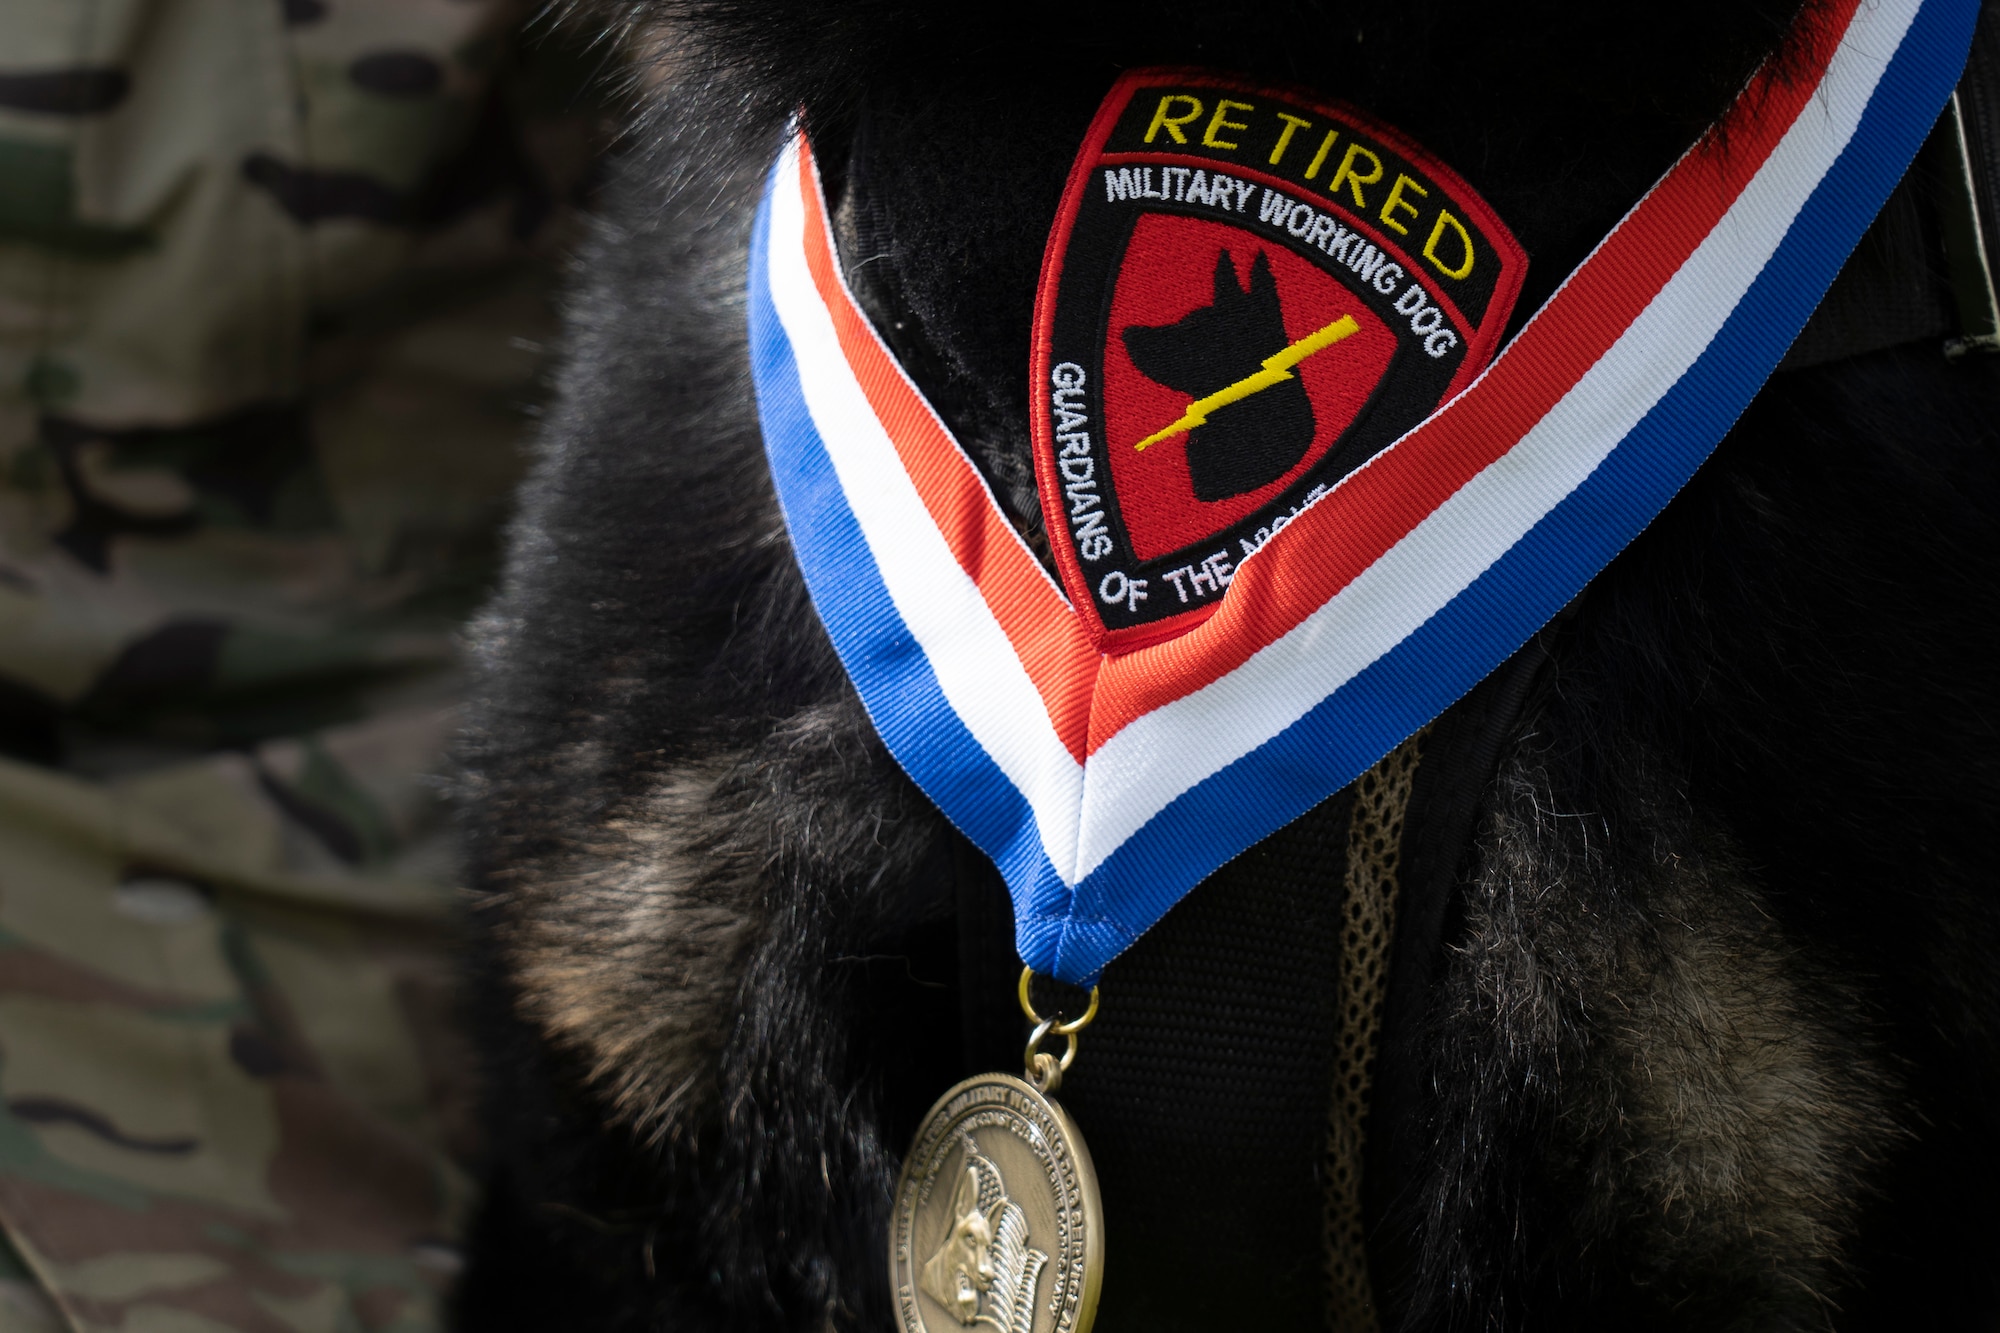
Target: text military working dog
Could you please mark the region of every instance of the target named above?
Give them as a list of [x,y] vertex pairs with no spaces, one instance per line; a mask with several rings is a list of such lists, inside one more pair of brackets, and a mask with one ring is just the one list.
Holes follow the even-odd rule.
[[[1341,452],[1387,400],[1339,397],[1358,365],[1428,413],[1524,324],[1683,153],[1734,151],[1711,127],[1761,65],[1781,91],[1835,0],[1692,0],[1676,5],[1402,3],[955,5],[636,0],[567,14],[608,31],[633,62],[633,125],[570,301],[566,365],[514,529],[506,582],[472,634],[479,667],[460,776],[474,901],[473,1007],[486,1065],[489,1175],[456,1314],[462,1329],[888,1329],[899,1317],[886,1246],[896,1172],[928,1105],[961,1077],[1021,1065],[1012,915],[999,871],[916,786],[879,738],[808,592],[766,460],[746,328],[753,221],[791,127],[810,133],[842,278],[889,351],[951,430],[1042,567],[1157,558],[1148,605],[1131,564],[1102,611],[1137,636],[1215,603],[1364,456]],[[1991,14],[1958,99],[1777,372],[1668,508],[1529,644],[1360,781],[1218,869],[1102,973],[1102,1010],[1061,1093],[1096,1158],[1107,1225],[1099,1329],[1961,1329],[2000,1319],[2000,891],[1993,866],[2000,793],[2000,371],[1953,284],[1990,218]],[[1121,451],[1075,463],[1107,517],[1045,522],[1032,430],[1052,391],[1032,382],[1038,277],[1078,147],[1120,75],[1162,67],[1291,98],[1188,87],[1138,110],[1079,206],[1131,230],[1125,270],[1185,274],[1112,291],[1090,311],[1131,311],[1056,405]],[[959,1200],[957,1230],[912,1257],[935,1327],[1043,1326],[1030,1295],[1057,1267],[1007,1165],[968,1138],[938,1197]],[[1393,924],[1358,952],[1350,922],[1381,884],[1395,885]],[[1312,107],[1337,103],[1435,158],[1345,129],[1334,140]],[[1141,466],[1186,492],[1182,509],[1140,510]],[[1308,320],[1289,305],[1314,290],[1348,303]],[[1289,234],[1280,190],[1313,191]]]

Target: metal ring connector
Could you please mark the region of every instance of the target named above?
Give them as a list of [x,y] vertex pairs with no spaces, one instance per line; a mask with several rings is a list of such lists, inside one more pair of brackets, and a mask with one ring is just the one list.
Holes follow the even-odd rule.
[[1032,968],[1024,967],[1018,985],[1018,996],[1021,1009],[1030,1021],[1039,1025],[1046,1024],[1050,1033],[1067,1037],[1072,1037],[1093,1021],[1099,1009],[1099,987],[1091,987],[1087,1009],[1079,1018],[1066,1023],[1058,1022],[1054,1019],[1045,1020],[1034,1009],[1030,996],[1030,985],[1033,975]]
[[1024,1062],[1028,1079],[1039,1090],[1045,1093],[1053,1093],[1059,1088],[1064,1073],[1072,1064],[1077,1053],[1078,1037],[1074,1031],[1063,1034],[1066,1038],[1066,1047],[1060,1059],[1049,1053],[1038,1050],[1040,1042],[1053,1033],[1061,1032],[1053,1019],[1043,1019],[1038,1023],[1029,1039],[1024,1052]]
[[[1092,1022],[1099,1009],[1099,990],[1092,986],[1086,1011],[1079,1017],[1068,1022],[1061,1022],[1058,1017],[1044,1018],[1035,1011],[1030,995],[1030,985],[1033,975],[1032,968],[1023,968],[1018,987],[1018,998],[1023,1012],[1035,1025],[1023,1054],[1028,1080],[1043,1093],[1054,1093],[1060,1086],[1063,1075],[1075,1060],[1078,1044],[1078,1033]],[[1041,1042],[1051,1035],[1063,1036],[1068,1042],[1060,1059],[1038,1049]]]

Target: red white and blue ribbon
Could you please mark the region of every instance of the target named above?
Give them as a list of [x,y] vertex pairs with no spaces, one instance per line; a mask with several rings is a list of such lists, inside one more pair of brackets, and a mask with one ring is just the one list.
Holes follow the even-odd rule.
[[1088,982],[1208,873],[1353,780],[1502,663],[1650,522],[1715,447],[1775,367],[1930,131],[1965,63],[1978,0],[1835,0],[1807,6],[1810,56],[1782,79],[1760,74],[1728,114],[1724,132],[1689,151],[1582,264],[1474,384],[1311,506],[1240,567],[1216,615],[1179,637],[1119,655],[1099,654],[1061,591],[1014,532],[972,463],[869,325],[842,279],[809,146],[795,136],[772,169],[753,235],[749,289],[750,350],[767,453],[795,550],[819,614],[885,743],[921,788],[1000,868],[1013,894],[1020,956],[1036,971]]

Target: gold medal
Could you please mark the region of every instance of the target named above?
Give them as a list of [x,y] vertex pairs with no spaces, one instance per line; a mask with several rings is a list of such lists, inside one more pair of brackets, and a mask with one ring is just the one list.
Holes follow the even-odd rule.
[[[906,1333],[950,1333],[980,1325],[1001,1333],[1089,1333],[1102,1280],[1103,1224],[1097,1185],[1087,1149],[1073,1121],[1051,1097],[1076,1054],[1077,1034],[1097,1013],[1095,988],[1085,1015],[1067,1024],[1038,1016],[1028,998],[1029,971],[1023,971],[1019,992],[1023,1009],[1036,1024],[1026,1050],[1027,1080],[998,1072],[969,1078],[947,1091],[925,1116],[899,1176],[891,1221],[890,1273],[900,1328]],[[1060,1060],[1037,1048],[1051,1034],[1069,1042]]]

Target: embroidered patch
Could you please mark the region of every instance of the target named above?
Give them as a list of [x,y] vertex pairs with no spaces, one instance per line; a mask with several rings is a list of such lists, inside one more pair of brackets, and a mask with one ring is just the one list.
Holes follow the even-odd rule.
[[1457,176],[1404,136],[1347,108],[1180,70],[1138,70],[1121,77],[1100,108],[1072,170],[1045,257],[1037,303],[1033,368],[1037,478],[1063,582],[1102,646],[1131,647],[1188,630],[1216,607],[1239,564],[1340,478],[1423,420],[1476,376],[1492,357],[1525,275],[1526,255],[1489,207]]

